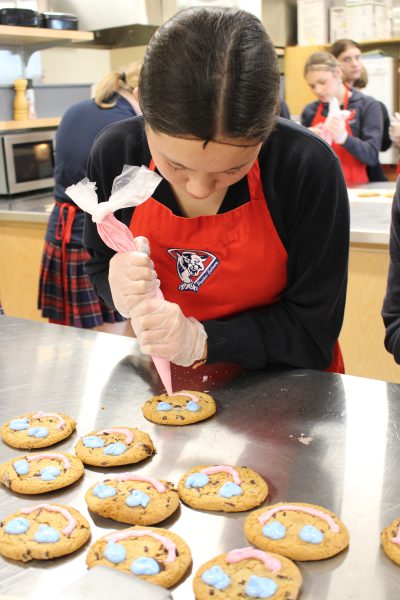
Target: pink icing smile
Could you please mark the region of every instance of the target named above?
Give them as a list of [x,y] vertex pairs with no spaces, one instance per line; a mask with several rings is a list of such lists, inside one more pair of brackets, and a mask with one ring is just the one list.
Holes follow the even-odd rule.
[[34,414],[31,418],[41,419],[41,418],[49,416],[55,417],[57,418],[59,422],[55,427],[56,429],[60,429],[64,427],[66,424],[65,420],[59,414],[55,413],[46,413],[42,411],[38,411],[38,412]]
[[44,453],[40,454],[30,455],[25,456],[26,460],[29,462],[36,460],[45,459],[55,459],[60,460],[63,462],[66,469],[71,467],[71,463],[67,457],[61,454],[55,453]]
[[229,563],[236,563],[246,559],[254,558],[259,560],[263,562],[266,568],[273,573],[274,573],[280,570],[282,565],[280,561],[272,557],[267,553],[257,549],[250,547],[240,549],[236,549],[229,552],[226,557],[226,561]]
[[200,399],[195,395],[190,392],[189,392],[185,390],[181,390],[183,391],[173,393],[170,397],[177,396],[181,396],[183,395],[188,397],[193,401],[197,403],[201,402],[200,401]]
[[263,524],[278,512],[287,511],[295,511],[304,512],[313,516],[319,517],[326,521],[329,525],[330,529],[333,533],[339,533],[339,527],[338,525],[331,516],[318,510],[308,507],[288,504],[284,504],[277,507],[271,509],[259,517],[258,521]]
[[[149,483],[159,492],[162,493],[167,491],[167,487],[160,481],[154,478],[150,477],[146,477],[129,473],[124,473],[116,476],[112,478],[120,482],[125,481],[141,481]],[[110,480],[105,480],[108,481]]]
[[134,438],[132,431],[128,429],[122,428],[108,428],[110,429],[105,429],[97,432],[98,435],[113,433],[120,433],[126,437],[126,443],[130,445]]
[[241,481],[238,472],[230,466],[226,466],[222,465],[224,466],[214,466],[202,469],[200,472],[208,475],[209,474],[214,474],[222,472],[226,472],[232,475],[234,483],[238,485],[240,485]]
[[165,537],[155,533],[149,530],[140,530],[136,531],[132,530],[125,530],[127,531],[122,531],[111,534],[105,537],[105,540],[109,542],[116,542],[133,537],[138,537],[149,536],[155,539],[163,544],[167,550],[168,554],[166,562],[173,562],[176,558],[176,547],[175,543],[171,540]]
[[29,514],[37,510],[43,509],[47,510],[51,512],[57,512],[63,515],[69,523],[61,532],[65,535],[69,535],[73,530],[76,526],[76,521],[69,511],[64,508],[48,504],[40,504],[33,507],[22,509],[20,512],[24,514]]

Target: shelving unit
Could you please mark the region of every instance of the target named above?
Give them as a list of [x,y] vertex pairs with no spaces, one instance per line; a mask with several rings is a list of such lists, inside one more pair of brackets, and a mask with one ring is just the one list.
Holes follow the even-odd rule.
[[59,30],[43,28],[25,27],[18,26],[0,25],[0,46],[7,49],[17,46],[33,46],[36,48],[54,46],[67,45],[80,42],[85,42],[93,40],[95,35],[91,32],[68,30]]

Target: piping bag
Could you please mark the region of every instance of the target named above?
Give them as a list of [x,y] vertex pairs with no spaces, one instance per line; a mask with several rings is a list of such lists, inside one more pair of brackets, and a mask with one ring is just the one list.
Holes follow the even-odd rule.
[[340,116],[344,121],[348,119],[352,111],[346,110],[341,110],[338,99],[334,95],[331,99],[329,103],[329,108],[327,118],[323,124],[322,135],[321,137],[330,145],[334,142],[332,135],[328,130],[326,126],[329,117],[336,116]]
[[[115,217],[113,213],[119,209],[139,205],[150,198],[162,179],[159,175],[143,165],[140,167],[136,166],[124,165],[122,172],[114,180],[109,200],[99,204],[96,191],[96,183],[86,178],[77,183],[66,188],[65,193],[84,211],[91,214],[93,222],[97,224],[97,230],[104,243],[115,251],[124,253],[137,250],[133,235],[129,228]],[[168,395],[172,395],[171,371],[170,362],[163,358],[152,356],[153,361]],[[154,296],[164,298],[159,288]]]

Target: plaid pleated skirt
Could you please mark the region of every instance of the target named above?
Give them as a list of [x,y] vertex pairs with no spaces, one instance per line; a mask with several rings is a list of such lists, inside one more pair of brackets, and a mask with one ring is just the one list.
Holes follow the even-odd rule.
[[126,320],[119,313],[108,308],[98,298],[90,282],[89,278],[84,271],[84,264],[89,257],[87,251],[82,248],[66,245],[66,270],[65,274],[66,286],[64,282],[62,264],[62,251],[61,246],[46,241],[43,250],[39,284],[38,307],[42,311],[42,316],[58,323],[83,328],[93,328],[106,323],[120,322]]

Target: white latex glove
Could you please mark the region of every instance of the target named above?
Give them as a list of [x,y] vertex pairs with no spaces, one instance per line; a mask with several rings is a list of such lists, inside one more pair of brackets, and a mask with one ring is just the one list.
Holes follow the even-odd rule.
[[318,136],[322,137],[323,127],[323,123],[318,123],[317,125],[309,127],[308,129]]
[[327,131],[331,134],[333,139],[335,143],[339,144],[343,144],[346,140],[348,135],[345,125],[345,121],[342,116],[338,115],[331,115],[333,116],[328,116],[325,122],[325,127]]
[[389,134],[390,138],[394,144],[398,147],[400,147],[400,120],[396,118],[396,116],[391,118],[391,120],[389,130]]
[[180,366],[191,366],[195,361],[203,358],[207,337],[205,330],[202,324],[194,318],[185,316],[178,305],[162,299],[153,298],[142,302],[135,307],[131,313],[131,322],[137,338],[141,351],[145,354],[164,358]]
[[144,300],[153,297],[160,284],[154,269],[154,265],[149,256],[149,247],[148,240],[143,237],[136,237],[135,242],[139,251],[134,251],[126,253],[116,253],[109,262],[109,280],[113,301],[116,308],[121,315],[125,317],[129,317],[131,312],[135,306]]

